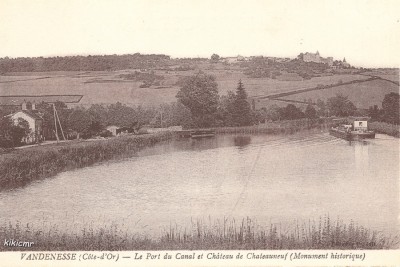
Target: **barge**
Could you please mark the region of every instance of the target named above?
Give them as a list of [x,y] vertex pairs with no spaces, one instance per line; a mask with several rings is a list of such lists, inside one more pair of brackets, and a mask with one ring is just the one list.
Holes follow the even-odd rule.
[[375,137],[375,132],[370,130],[368,130],[367,121],[363,120],[364,121],[358,120],[354,120],[352,124],[342,124],[336,127],[332,127],[329,131],[329,133],[333,136],[344,139],[350,141],[369,139],[374,139]]

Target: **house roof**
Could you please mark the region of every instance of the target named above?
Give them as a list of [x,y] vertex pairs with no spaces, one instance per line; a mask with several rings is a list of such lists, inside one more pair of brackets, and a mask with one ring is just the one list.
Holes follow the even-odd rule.
[[18,111],[8,116],[12,116],[20,112],[21,112],[29,116],[35,120],[42,120],[42,118],[37,114],[31,111],[27,110],[22,110]]
[[82,99],[83,95],[10,95],[8,96],[0,96],[0,106],[16,106],[21,105],[24,101],[27,102],[31,102],[40,103],[44,102],[47,103],[54,103],[58,101],[66,103],[77,103]]

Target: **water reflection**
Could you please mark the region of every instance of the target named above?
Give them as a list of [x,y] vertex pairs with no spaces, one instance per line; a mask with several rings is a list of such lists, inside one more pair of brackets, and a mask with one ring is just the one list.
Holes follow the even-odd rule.
[[359,141],[355,142],[352,142],[352,146],[354,149],[354,159],[356,170],[356,171],[364,176],[365,173],[369,171],[369,148],[371,144],[369,142],[365,141]]
[[251,137],[249,136],[236,136],[232,139],[234,140],[234,145],[240,147],[244,147],[250,144],[251,142]]

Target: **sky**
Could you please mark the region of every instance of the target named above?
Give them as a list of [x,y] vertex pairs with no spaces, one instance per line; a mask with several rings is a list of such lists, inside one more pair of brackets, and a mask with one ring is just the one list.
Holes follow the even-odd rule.
[[351,65],[365,67],[399,67],[400,51],[400,1],[396,0],[335,0],[278,0],[180,0],[19,0],[0,0],[0,57],[17,57],[48,56],[149,53],[166,54],[175,57],[209,57],[214,53],[223,57],[240,55],[247,56],[258,55],[284,57],[295,57],[302,52],[314,52],[318,50],[323,57],[331,56],[335,59],[346,59]]

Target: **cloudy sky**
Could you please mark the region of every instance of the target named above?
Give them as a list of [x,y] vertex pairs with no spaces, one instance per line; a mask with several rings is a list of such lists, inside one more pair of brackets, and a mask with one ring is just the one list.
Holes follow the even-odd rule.
[[346,58],[352,65],[370,67],[398,67],[400,56],[400,0],[382,0],[371,1],[345,0],[328,1],[318,0],[279,1],[257,0],[141,0],[0,0],[0,57],[84,55],[93,54],[160,53],[167,54],[173,57],[209,57],[213,52],[223,56],[245,55],[244,56],[256,55],[294,57],[301,52],[314,52],[318,50],[322,56],[332,56],[336,59]]

